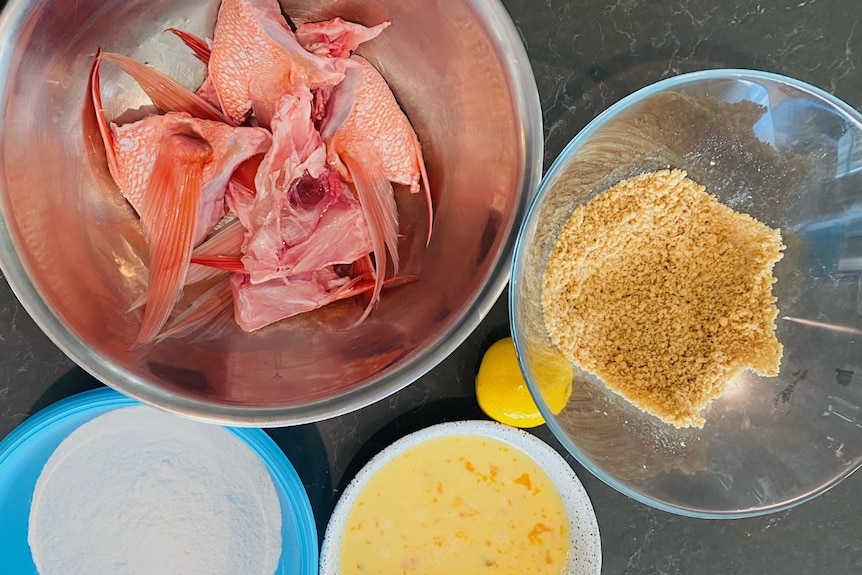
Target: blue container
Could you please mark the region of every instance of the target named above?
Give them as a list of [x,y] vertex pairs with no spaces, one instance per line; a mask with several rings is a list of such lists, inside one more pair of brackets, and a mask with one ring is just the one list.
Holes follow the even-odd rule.
[[[24,422],[0,443],[0,551],[4,575],[38,575],[27,540],[30,507],[36,482],[46,462],[64,439],[81,425],[111,410],[140,404],[108,388],[103,388],[82,393],[61,401],[41,411]],[[311,507],[305,490],[295,470],[283,453],[267,434],[259,429],[225,427],[248,445],[261,459],[270,471],[282,507],[282,554],[276,575],[316,575],[318,567],[318,549],[316,529]]]

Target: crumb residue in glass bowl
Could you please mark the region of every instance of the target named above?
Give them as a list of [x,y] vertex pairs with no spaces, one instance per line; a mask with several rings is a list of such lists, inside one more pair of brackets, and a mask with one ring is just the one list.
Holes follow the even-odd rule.
[[660,170],[625,179],[574,211],[554,243],[543,277],[542,303],[545,323],[552,340],[571,361],[601,378],[608,387],[644,410],[678,427],[703,426],[700,410],[720,394],[734,375],[749,367],[762,376],[777,376],[783,349],[775,335],[776,299],[772,292],[774,264],[781,259],[783,247],[780,232],[726,206],[680,170]]

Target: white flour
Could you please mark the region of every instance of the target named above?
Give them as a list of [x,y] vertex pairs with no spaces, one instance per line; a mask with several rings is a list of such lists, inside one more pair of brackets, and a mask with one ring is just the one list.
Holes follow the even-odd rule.
[[189,421],[141,405],[114,410],[79,427],[59,446],[47,462],[37,482],[30,511],[28,541],[40,575],[273,575],[281,554],[281,507],[268,469],[247,445],[225,428]]

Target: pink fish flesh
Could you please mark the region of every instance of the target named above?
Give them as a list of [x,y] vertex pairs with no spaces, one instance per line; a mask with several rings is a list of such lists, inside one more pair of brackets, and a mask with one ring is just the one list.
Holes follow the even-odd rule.
[[283,97],[273,121],[273,145],[261,162],[255,181],[257,190],[255,195],[237,186],[230,186],[228,202],[247,231],[244,244],[242,261],[254,284],[278,278],[310,272],[330,265],[351,263],[370,252],[371,246],[361,206],[338,176],[325,167],[325,147],[310,118],[311,94],[307,88],[299,87]]
[[339,294],[349,288],[350,278],[341,277],[330,268],[325,268],[310,273],[273,280],[258,284],[253,284],[246,275],[236,274],[231,278],[231,286],[233,293],[235,320],[244,331],[253,331],[286,318],[317,309],[339,299]]

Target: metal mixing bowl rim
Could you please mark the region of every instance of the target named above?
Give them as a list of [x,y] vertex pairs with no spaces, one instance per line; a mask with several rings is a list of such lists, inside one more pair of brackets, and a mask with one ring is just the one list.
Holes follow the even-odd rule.
[[543,178],[537,193],[531,202],[516,240],[511,276],[509,299],[510,327],[522,373],[533,398],[552,433],[582,466],[610,487],[631,498],[656,509],[683,516],[706,519],[735,519],[755,517],[786,510],[812,499],[838,484],[856,469],[850,469],[828,482],[790,500],[762,507],[726,511],[694,509],[676,505],[655,499],[625,484],[606,472],[581,450],[560,424],[545,402],[521,359],[526,355],[525,343],[520,337],[515,322],[518,311],[514,295],[519,288],[518,282],[519,270],[523,266],[524,232],[534,218],[551,182],[555,180],[570,158],[596,131],[626,108],[655,94],[700,81],[720,79],[750,79],[765,80],[787,85],[812,95],[831,105],[862,128],[862,114],[833,95],[808,83],[778,74],[748,69],[713,69],[687,73],[653,83],[634,92],[612,105],[587,124],[565,147],[553,163]]
[[[537,87],[527,54],[512,20],[499,0],[472,0],[471,4],[481,19],[481,23],[495,40],[500,65],[505,71],[513,104],[521,122],[521,131],[518,135],[524,149],[524,169],[519,188],[520,194],[509,234],[491,266],[488,283],[465,306],[456,321],[427,348],[420,359],[409,360],[372,385],[366,384],[335,399],[328,399],[297,407],[246,407],[210,403],[152,386],[143,378],[117,366],[79,340],[70,328],[53,314],[19,258],[16,243],[6,223],[4,204],[0,201],[0,270],[5,276],[13,292],[34,321],[56,346],[79,366],[105,384],[140,401],[192,419],[224,425],[268,427],[304,424],[323,420],[354,411],[391,395],[423,376],[455,350],[479,324],[500,296],[507,285],[516,236],[523,215],[540,182],[543,153],[542,115]],[[12,38],[33,4],[28,0],[10,0],[0,15],[0,38]],[[0,45],[0,105],[5,109],[13,49],[7,42]]]

